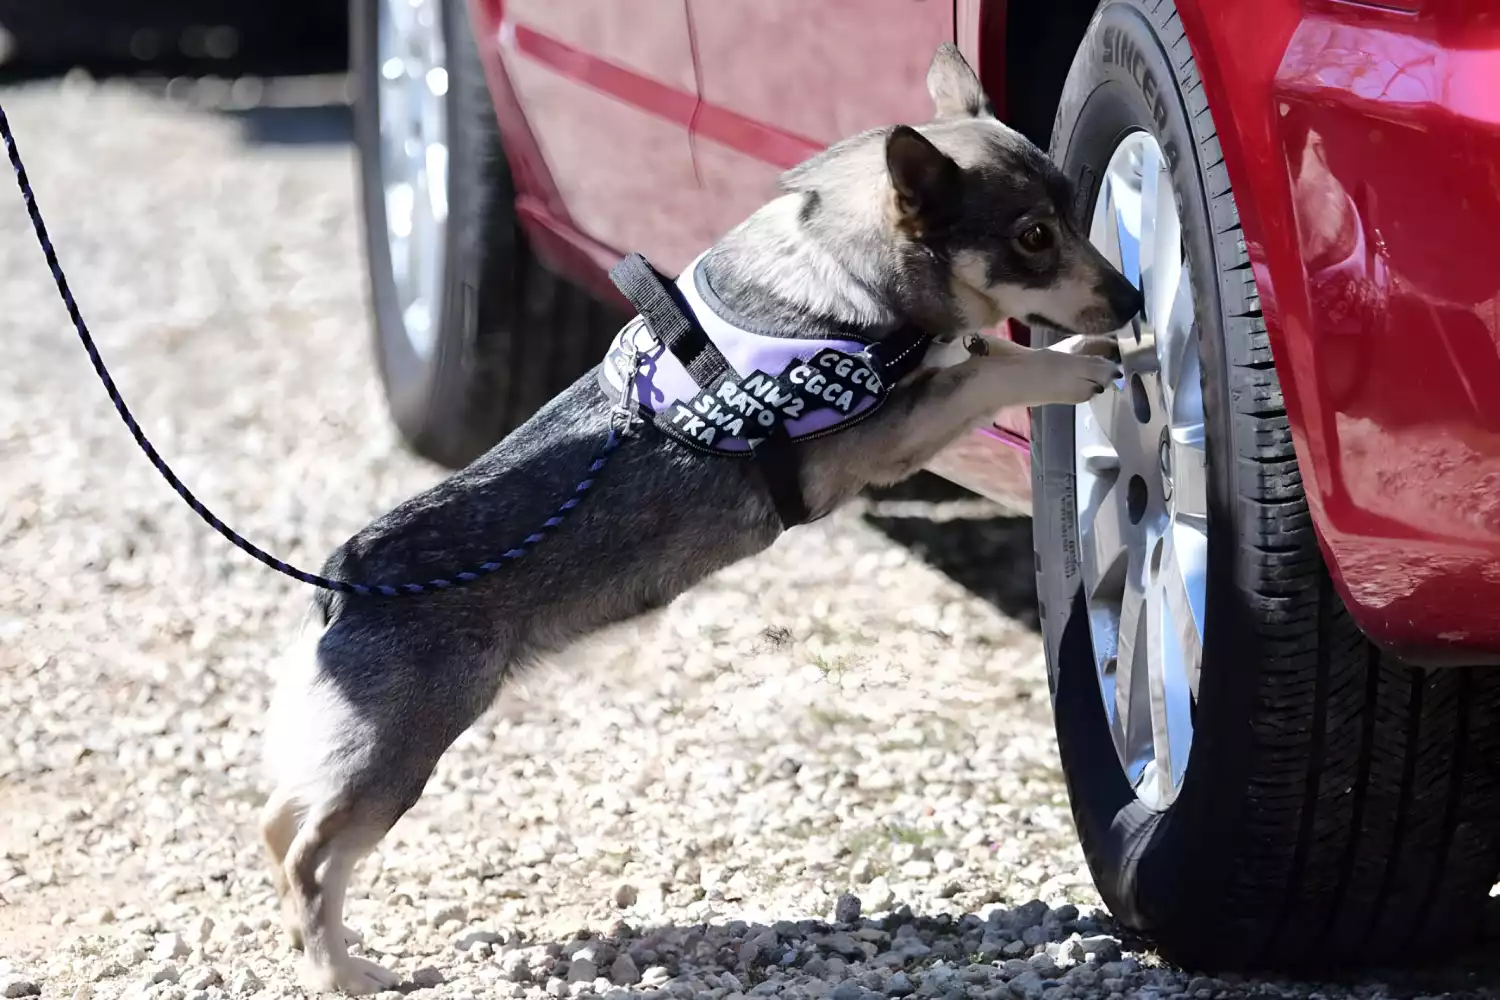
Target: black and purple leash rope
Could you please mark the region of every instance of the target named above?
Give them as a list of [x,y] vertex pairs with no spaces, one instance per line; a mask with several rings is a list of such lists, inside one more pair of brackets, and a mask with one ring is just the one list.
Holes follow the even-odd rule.
[[89,359],[122,420],[149,461],[184,501],[204,521],[228,541],[263,564],[302,583],[354,596],[395,596],[418,595],[460,587],[483,578],[522,558],[559,526],[580,503],[623,440],[619,430],[612,424],[608,437],[571,496],[537,530],[499,556],[442,579],[394,584],[363,584],[333,579],[302,570],[264,551],[224,523],[199,500],[167,465],[143,432],[114,383],[76,303],[46,229],[6,115],[0,107],[0,131],[36,235],[57,288]]

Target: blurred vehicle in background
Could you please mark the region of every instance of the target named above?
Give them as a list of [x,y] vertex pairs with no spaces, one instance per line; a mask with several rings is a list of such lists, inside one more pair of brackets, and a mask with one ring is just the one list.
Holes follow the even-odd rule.
[[82,65],[95,75],[143,71],[186,75],[242,72],[247,66],[264,75],[330,72],[346,68],[348,49],[348,8],[345,0],[0,0],[0,70],[10,73],[56,73]]
[[[351,25],[356,116],[378,355],[392,415],[415,450],[450,467],[472,460],[597,360],[622,318],[604,273],[624,251],[638,251],[673,273],[772,195],[777,173],[861,128],[929,119],[923,75],[939,41],[956,40],[1009,124],[1049,151],[1077,185],[1076,220],[1147,296],[1144,316],[1120,334],[1127,375],[1092,405],[1004,413],[938,459],[936,472],[1035,515],[1036,573],[1060,749],[1078,829],[1097,886],[1117,917],[1183,963],[1210,968],[1402,961],[1429,956],[1473,939],[1500,859],[1500,579],[1500,412],[1488,399],[1500,376],[1500,262],[1491,251],[1500,220],[1494,165],[1500,162],[1500,28],[1489,0],[956,0],[354,0]],[[1011,326],[1004,334],[1041,343],[1054,333]]]

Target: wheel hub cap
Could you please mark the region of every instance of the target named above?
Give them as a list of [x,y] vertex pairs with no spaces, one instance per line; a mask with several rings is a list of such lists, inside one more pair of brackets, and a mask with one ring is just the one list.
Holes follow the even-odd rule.
[[448,206],[447,49],[444,36],[440,0],[381,0],[378,9],[378,88],[380,131],[380,166],[390,258],[402,323],[415,353],[425,359],[431,352],[441,309],[443,255]]
[[1206,456],[1199,359],[1191,284],[1174,192],[1160,146],[1148,132],[1133,132],[1114,150],[1094,207],[1089,239],[1144,293],[1144,313],[1119,333],[1124,373],[1116,387],[1075,408],[1075,467],[1081,568],[1099,686],[1120,765],[1142,802],[1165,809],[1179,792],[1189,756],[1202,655],[1207,558]]

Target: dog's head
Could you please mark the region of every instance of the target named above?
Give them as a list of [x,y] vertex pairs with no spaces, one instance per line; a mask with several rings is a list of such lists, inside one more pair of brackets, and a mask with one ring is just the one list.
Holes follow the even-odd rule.
[[1142,307],[1141,293],[1078,231],[1070,214],[1072,186],[1045,154],[1020,134],[999,122],[977,77],[953,44],[943,43],[930,68],[926,82],[936,108],[934,120],[917,128],[902,125],[868,132],[840,143],[782,176],[782,189],[804,194],[803,224],[838,251],[848,250],[858,274],[887,288],[902,311],[935,327],[978,329],[1012,318],[1077,333],[1103,333],[1122,328]]

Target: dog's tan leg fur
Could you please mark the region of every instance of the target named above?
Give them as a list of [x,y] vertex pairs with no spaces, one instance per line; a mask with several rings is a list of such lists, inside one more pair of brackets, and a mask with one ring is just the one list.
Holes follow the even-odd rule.
[[345,893],[355,863],[373,848],[385,831],[384,826],[369,827],[350,806],[337,806],[318,815],[305,817],[285,854],[283,868],[290,911],[300,931],[304,952],[303,985],[313,991],[342,991],[356,996],[390,989],[400,983],[402,977],[377,964],[348,954],[343,912]]
[[984,422],[1006,406],[1083,403],[1101,391],[1120,373],[1108,338],[1069,338],[1060,349],[1032,349],[1006,341],[985,343],[989,352],[949,366],[919,373],[886,403],[886,412],[847,431],[839,439],[809,443],[824,451],[808,464],[829,473],[805,479],[804,489],[815,512],[830,509],[868,483],[888,485],[914,474],[957,437]]
[[285,871],[285,859],[297,832],[300,816],[294,804],[287,796],[275,794],[267,802],[261,812],[261,834],[269,866],[272,883],[281,907],[283,923],[294,947],[299,949],[303,946],[301,930],[296,911],[289,896],[289,884]]

